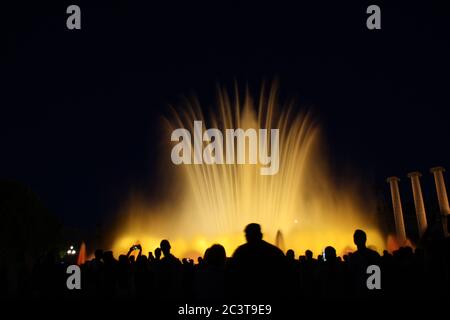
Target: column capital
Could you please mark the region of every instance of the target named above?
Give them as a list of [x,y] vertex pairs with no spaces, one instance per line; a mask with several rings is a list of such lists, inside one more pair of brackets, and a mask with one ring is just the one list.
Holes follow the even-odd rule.
[[385,180],[389,183],[390,183],[394,181],[398,181],[397,182],[401,180],[399,178],[395,176],[390,176],[392,177],[389,177]]
[[418,171],[413,171],[415,172],[411,172],[407,174],[407,177],[411,178],[413,177],[417,177],[415,176],[420,177],[423,175]]
[[445,172],[445,168],[441,166],[436,166],[438,167],[434,167],[430,169],[431,174],[432,173],[442,171],[440,172]]

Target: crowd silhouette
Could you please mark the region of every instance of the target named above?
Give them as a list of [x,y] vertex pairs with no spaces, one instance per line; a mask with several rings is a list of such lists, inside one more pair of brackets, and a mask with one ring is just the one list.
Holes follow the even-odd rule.
[[[364,230],[355,230],[353,237],[357,250],[340,257],[332,246],[328,246],[315,258],[313,252],[309,250],[297,257],[293,249],[283,253],[279,248],[264,241],[260,225],[252,223],[245,228],[246,243],[240,246],[228,258],[224,246],[215,243],[195,262],[190,259],[179,259],[171,253],[171,243],[167,240],[162,240],[159,247],[145,255],[141,245],[133,245],[128,252],[115,259],[111,251],[96,250],[94,258],[81,265],[81,290],[68,290],[66,286],[66,268],[70,261],[59,261],[52,252],[46,253],[35,265],[18,295],[33,298],[118,299],[145,299],[151,301],[205,301],[209,302],[230,301],[285,301],[303,299],[354,299],[429,298],[440,297],[450,285],[450,251],[449,238],[442,238],[422,243],[418,248],[403,247],[392,253],[385,251],[380,255],[366,246],[367,239]],[[366,282],[369,276],[366,268],[371,265],[377,265],[381,271],[381,289],[369,289]]]

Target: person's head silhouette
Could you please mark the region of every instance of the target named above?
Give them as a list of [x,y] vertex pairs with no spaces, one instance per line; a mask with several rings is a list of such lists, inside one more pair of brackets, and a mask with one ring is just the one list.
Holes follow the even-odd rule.
[[204,260],[207,266],[212,267],[210,266],[217,267],[221,267],[225,266],[226,260],[226,253],[225,249],[222,245],[218,244],[214,244],[205,252],[205,256]]
[[158,260],[160,260],[161,254],[161,247],[160,249],[159,247],[154,250],[155,255],[155,259]]
[[291,249],[289,249],[286,253],[286,257],[290,260],[295,260],[295,252]]
[[362,230],[356,229],[358,230],[355,230],[353,237],[355,245],[357,246],[358,250],[360,249],[364,249],[366,246],[366,239],[367,241],[366,233]]
[[113,262],[114,261],[113,252],[111,251],[105,251],[103,254],[103,261],[108,264]]
[[161,241],[160,246],[161,250],[165,257],[170,255],[170,251],[171,247],[169,241],[165,239]]
[[326,261],[331,262],[337,261],[336,260],[336,250],[331,246],[327,246],[324,251],[324,254]]
[[255,223],[250,223],[252,224],[247,225],[244,231],[245,231],[245,233],[246,239],[248,243],[255,243],[262,240],[262,236],[261,229],[260,225]]
[[96,260],[100,260],[103,259],[103,250],[99,249],[95,250],[95,258]]

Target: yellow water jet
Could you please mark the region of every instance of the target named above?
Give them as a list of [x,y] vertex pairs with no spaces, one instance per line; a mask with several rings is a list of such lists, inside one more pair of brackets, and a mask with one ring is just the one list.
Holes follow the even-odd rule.
[[[319,255],[327,244],[334,246],[339,254],[354,248],[351,235],[356,228],[363,229],[368,233],[368,244],[380,250],[385,247],[383,236],[378,229],[374,217],[374,207],[369,194],[363,195],[361,185],[352,177],[345,177],[346,185],[337,187],[326,163],[326,156],[321,147],[320,130],[310,113],[296,111],[292,103],[280,104],[275,85],[268,90],[262,88],[260,96],[256,100],[247,92],[242,101],[237,90],[232,97],[223,89],[219,89],[216,107],[205,115],[204,110],[196,99],[187,101],[182,111],[176,111],[167,121],[167,159],[173,144],[170,140],[170,132],[178,128],[185,128],[192,131],[194,121],[201,121],[211,128],[217,128],[223,131],[234,128],[251,129],[279,129],[279,172],[274,175],[260,175],[261,164],[197,164],[177,166],[167,160],[166,169],[173,183],[180,187],[181,193],[169,194],[157,204],[148,204],[145,199],[132,197],[123,210],[121,223],[115,234],[113,248],[115,252],[126,252],[132,243],[139,241],[147,251],[152,251],[158,246],[161,239],[166,238],[171,241],[173,252],[180,256],[194,257],[203,254],[204,250],[215,242],[225,246],[229,256],[239,244],[244,243],[243,229],[249,222],[261,223],[265,239],[274,244],[278,229],[282,232],[286,249],[291,248],[300,253],[309,248]],[[236,150],[247,154],[248,150]]]

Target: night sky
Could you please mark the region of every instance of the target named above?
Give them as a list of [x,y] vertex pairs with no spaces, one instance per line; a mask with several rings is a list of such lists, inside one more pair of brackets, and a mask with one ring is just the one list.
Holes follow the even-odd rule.
[[[256,93],[263,80],[279,79],[281,98],[296,98],[299,108],[312,108],[325,132],[332,166],[351,167],[364,179],[388,189],[385,178],[393,174],[402,177],[402,188],[410,191],[406,173],[421,170],[426,188],[434,187],[429,168],[439,164],[450,169],[450,123],[449,110],[450,38],[449,34],[450,12],[438,2],[391,2],[337,1],[290,5],[256,3],[244,5],[227,1],[215,1],[207,5],[188,1],[156,5],[152,2],[72,1],[45,2],[35,1],[2,9],[1,27],[2,41],[0,72],[1,87],[0,102],[0,179],[20,181],[33,189],[49,209],[68,225],[89,226],[114,214],[131,189],[153,191],[158,189],[155,168],[158,159],[170,158],[170,154],[160,154],[160,146],[170,140],[159,131],[160,117],[168,112],[168,105],[178,103],[183,95],[195,93],[206,106],[214,104],[216,83],[232,88],[235,80],[244,89],[246,84]],[[66,29],[66,7],[71,4],[79,4],[82,14],[82,30]],[[382,14],[382,30],[366,29],[366,9],[369,4],[379,4]]]

